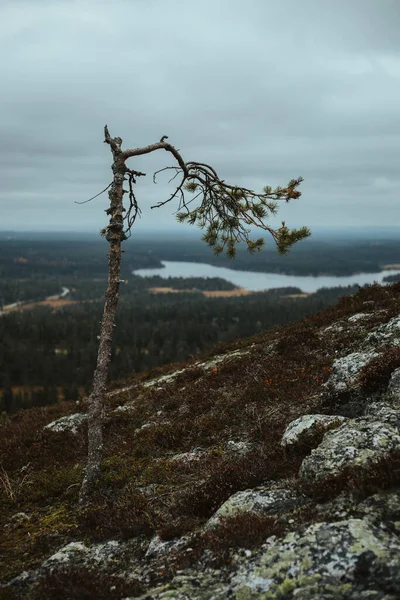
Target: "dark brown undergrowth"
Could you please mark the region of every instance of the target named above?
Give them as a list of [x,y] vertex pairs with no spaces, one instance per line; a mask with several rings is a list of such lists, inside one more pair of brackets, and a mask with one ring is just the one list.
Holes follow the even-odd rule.
[[[102,478],[92,507],[78,514],[74,512],[86,452],[85,429],[77,435],[43,432],[43,426],[62,416],[73,413],[85,406],[67,403],[22,411],[0,423],[0,463],[13,484],[15,493],[12,499],[4,486],[0,490],[0,527],[5,526],[6,548],[3,560],[7,577],[32,567],[47,553],[73,540],[125,539],[136,536],[151,536],[156,532],[166,540],[197,530],[231,494],[266,482],[296,475],[303,458],[321,437],[321,431],[314,432],[318,439],[309,440],[292,457],[279,446],[282,433],[291,420],[311,412],[332,412],[333,403],[322,408],[321,384],[327,381],[334,358],[357,347],[370,327],[384,323],[400,313],[400,283],[386,286],[375,285],[360,289],[357,294],[340,299],[337,304],[287,327],[278,326],[254,337],[217,345],[204,362],[215,356],[239,349],[248,350],[249,354],[229,357],[209,369],[195,366],[194,361],[159,367],[110,386],[117,389],[130,384],[133,388],[107,398],[108,412],[104,429],[105,448]],[[356,490],[360,497],[399,484],[399,456],[394,454],[388,459],[383,459],[368,470],[348,470],[324,483],[298,484],[315,501],[327,501],[345,489]],[[386,348],[384,356],[362,369],[360,384],[372,389],[385,386],[392,371],[400,365],[399,349]],[[221,544],[257,543],[257,527],[265,533],[276,526],[270,521],[247,520],[243,517],[232,530],[230,543],[228,529],[220,536]],[[200,460],[187,463],[169,460],[174,454],[188,452],[199,447],[205,451]],[[145,388],[141,384],[145,381],[181,369],[187,369],[173,380]],[[252,450],[243,457],[228,450],[227,441],[246,441]],[[9,527],[13,514],[25,511],[30,519],[18,528]],[[368,322],[350,323],[347,317],[359,312],[369,312]],[[111,409],[122,403],[132,403],[128,412],[113,413]],[[323,333],[334,322],[343,325],[343,331]],[[304,509],[304,519],[312,518],[312,511]]]
[[244,548],[248,549],[260,546],[268,537],[273,535],[280,536],[285,532],[285,526],[275,517],[258,515],[253,513],[242,513],[232,516],[223,518],[217,527],[213,530],[204,534],[202,538],[204,549],[210,549],[215,555],[222,554],[232,548]]
[[57,405],[45,407],[38,407],[26,410],[22,410],[13,415],[0,425],[0,461],[6,470],[12,470],[20,469],[29,462],[34,462],[36,470],[43,465],[54,464],[54,462],[68,462],[77,458],[77,455],[83,454],[84,450],[77,444],[69,444],[70,449],[68,453],[65,452],[65,439],[61,436],[53,436],[43,432],[43,426],[61,417],[75,412],[75,406],[67,402],[61,402]]
[[379,356],[372,359],[365,365],[361,369],[358,375],[358,380],[363,390],[368,391],[373,391],[382,390],[386,388],[389,382],[392,372],[400,366],[400,348],[391,346],[384,351]]
[[128,582],[117,576],[102,573],[96,570],[81,568],[75,568],[56,570],[48,573],[38,581],[30,598],[33,600],[60,600],[64,598],[70,600],[118,600],[128,597],[136,597],[144,593],[145,590],[138,580],[133,579]]
[[260,485],[268,480],[273,480],[291,476],[297,472],[301,462],[301,458],[289,458],[282,449],[276,447],[275,452],[265,453],[262,449],[250,453],[243,457],[228,457],[224,456],[210,464],[206,472],[207,476],[205,480],[184,489],[180,494],[176,495],[170,507],[170,511],[175,519],[182,515],[191,516],[204,519],[208,518],[235,492]]
[[115,498],[108,498],[99,492],[94,499],[92,505],[79,512],[78,520],[80,533],[94,541],[102,541],[108,539],[129,539],[141,535],[151,536],[155,532],[156,526],[155,517],[146,498],[142,495],[132,486],[128,486]]

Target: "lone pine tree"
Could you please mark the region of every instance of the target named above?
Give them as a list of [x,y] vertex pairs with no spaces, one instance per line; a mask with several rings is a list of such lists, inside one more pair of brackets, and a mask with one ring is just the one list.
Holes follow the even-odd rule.
[[[105,141],[110,147],[113,157],[113,181],[108,185],[110,205],[106,212],[110,216],[109,225],[101,232],[109,243],[108,264],[108,282],[105,297],[96,368],[94,374],[92,391],[88,400],[88,451],[87,462],[79,499],[81,505],[88,504],[97,481],[100,477],[103,448],[102,425],[105,393],[111,354],[112,335],[119,294],[120,276],[121,244],[130,235],[131,229],[140,210],[134,192],[136,178],[146,174],[129,168],[126,163],[129,158],[161,150],[169,152],[176,161],[176,166],[168,166],[154,173],[153,182],[161,171],[172,170],[172,179],[179,178],[179,183],[169,197],[151,208],[159,207],[175,200],[178,206],[177,221],[198,225],[204,232],[202,239],[219,254],[225,251],[228,257],[235,258],[237,243],[244,242],[250,252],[260,251],[264,243],[264,238],[252,239],[251,228],[257,227],[270,233],[280,254],[284,254],[297,242],[311,235],[309,228],[289,229],[284,222],[277,231],[265,223],[266,217],[277,214],[278,200],[288,201],[301,197],[297,187],[304,180],[300,177],[291,180],[285,188],[267,186],[259,193],[243,187],[229,184],[222,180],[212,166],[198,162],[185,162],[179,151],[167,141],[168,136],[163,136],[160,141],[141,148],[123,150],[121,137],[111,138],[107,125],[104,129]],[[126,193],[129,199],[129,206],[125,209],[123,200]],[[186,192],[191,194],[190,201],[186,201]],[[126,181],[129,189],[123,189]]]

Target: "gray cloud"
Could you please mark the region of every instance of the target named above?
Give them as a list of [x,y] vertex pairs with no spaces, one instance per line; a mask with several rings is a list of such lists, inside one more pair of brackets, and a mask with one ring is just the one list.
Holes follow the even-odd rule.
[[[103,140],[103,124],[108,123],[111,134],[123,137],[125,148],[146,145],[166,134],[186,159],[211,162],[225,180],[253,187],[282,185],[301,174],[305,179],[300,200],[285,205],[272,222],[278,224],[283,219],[290,225],[394,225],[397,221],[400,151],[400,8],[398,0],[279,0],[206,0],[196,3],[179,0],[15,0],[3,2],[0,9],[0,50],[7,58],[1,65],[0,228],[100,229],[105,223],[106,194],[84,206],[73,204],[97,193],[109,183],[111,155]],[[176,227],[172,205],[151,212],[148,206],[168,196],[167,175],[161,176],[154,187],[151,172],[172,162],[164,152],[136,158],[134,167],[149,174],[137,185],[137,195],[144,214],[137,228]]]

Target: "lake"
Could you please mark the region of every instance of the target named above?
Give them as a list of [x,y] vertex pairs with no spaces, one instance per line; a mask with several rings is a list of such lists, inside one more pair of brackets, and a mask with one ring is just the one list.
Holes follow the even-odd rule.
[[165,278],[172,277],[181,277],[185,278],[194,277],[218,277],[231,282],[235,285],[253,291],[258,291],[292,286],[300,288],[304,292],[314,292],[323,287],[330,287],[371,284],[375,282],[382,283],[382,279],[386,276],[400,273],[396,270],[384,270],[377,273],[362,273],[349,276],[302,276],[244,271],[235,270],[223,267],[217,267],[202,263],[170,261],[161,261],[164,266],[163,268],[153,268],[134,270],[133,274],[145,277],[158,276]]

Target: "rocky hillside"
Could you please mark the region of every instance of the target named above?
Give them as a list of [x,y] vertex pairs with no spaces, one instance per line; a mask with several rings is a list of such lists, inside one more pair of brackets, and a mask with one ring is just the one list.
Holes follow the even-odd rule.
[[12,599],[191,599],[352,599],[397,600],[400,592],[400,285],[363,287],[356,295],[341,299],[337,305],[290,326],[274,328],[261,335],[219,348],[203,359],[148,372],[109,387],[106,415],[104,473],[91,508],[78,512],[77,499],[85,459],[86,429],[85,401],[21,412],[0,425],[1,563],[1,597]]

